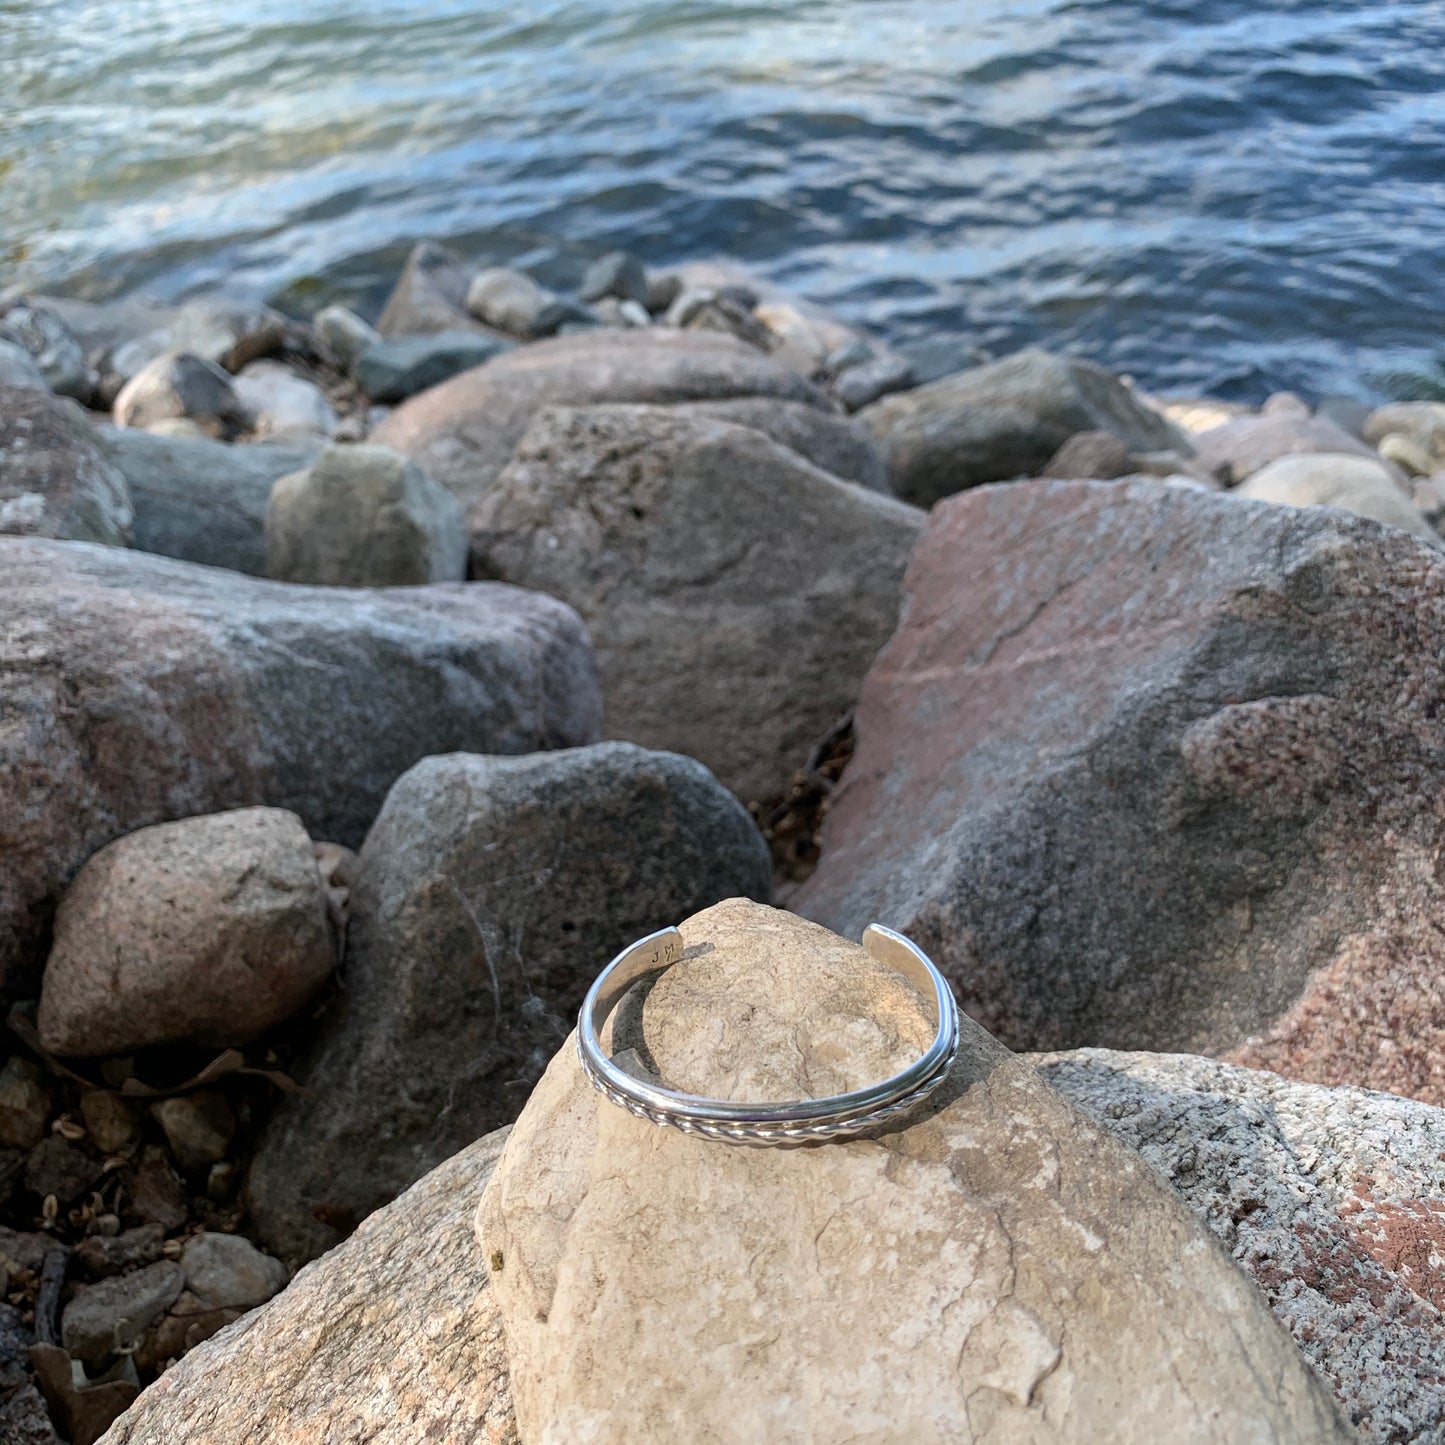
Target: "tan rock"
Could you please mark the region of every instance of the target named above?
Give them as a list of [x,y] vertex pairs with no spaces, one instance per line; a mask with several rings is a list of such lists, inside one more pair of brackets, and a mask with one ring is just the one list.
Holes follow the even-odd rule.
[[1402,436],[1432,459],[1433,465],[1429,466],[1425,475],[1445,467],[1445,403],[1424,401],[1386,404],[1372,412],[1366,420],[1363,431],[1364,439],[1383,450],[1385,442],[1392,436]]
[[[588,1087],[570,1043],[556,1056],[517,1124],[478,1212],[479,1235],[505,1325],[522,1436],[533,1442],[871,1442],[1183,1442],[1349,1441],[1353,1434],[1252,1287],[1141,1159],[1107,1137],[967,1019],[958,1065],[936,1102],[907,1128],[880,1138],[792,1151],[733,1149],[649,1126],[604,1101]],[[930,1031],[909,988],[853,945],[791,916],[730,901],[682,925],[691,958],[662,976],[633,1020],[664,1078],[675,1087],[736,1098],[810,1095],[883,1076],[917,1050]]]
[[61,902],[43,982],[38,1024],[45,1047],[60,1054],[96,1056],[182,1039],[223,1046],[244,1044],[294,1013],[322,986],[334,962],[334,949],[322,879],[307,832],[295,814],[280,809],[248,808],[156,825],[114,841],[86,863]]
[[501,1324],[470,1227],[476,1199],[495,1163],[505,1131],[484,1137],[426,1177],[394,1203],[368,1218],[348,1241],[301,1272],[282,1294],[189,1353],[145,1392],[103,1438],[103,1445],[418,1445],[516,1445]]
[[1268,464],[1235,489],[1232,495],[1289,506],[1332,506],[1406,531],[1434,546],[1443,546],[1439,535],[1427,523],[1384,465],[1368,458],[1339,454],[1305,454],[1283,457]]

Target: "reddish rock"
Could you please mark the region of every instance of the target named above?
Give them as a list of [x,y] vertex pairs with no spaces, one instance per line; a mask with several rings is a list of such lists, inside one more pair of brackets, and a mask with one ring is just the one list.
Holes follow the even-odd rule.
[[909,566],[904,622],[869,674],[857,711],[857,751],[824,823],[821,866],[797,899],[802,912],[854,937],[872,919],[906,930],[939,960],[974,1016],[1016,1048],[1113,1045],[1243,1056],[1319,1082],[1363,1084],[1445,1100],[1445,932],[1441,931],[1445,769],[1445,571],[1434,552],[1402,533],[1328,509],[1286,509],[1151,483],[1034,483],[980,490],[937,507]]
[[60,892],[87,857],[114,839],[151,824],[246,805],[265,804],[295,811],[314,837],[358,844],[394,779],[423,756],[459,749],[510,754],[592,742],[600,729],[600,706],[589,644],[576,613],[554,600],[495,585],[464,584],[373,590],[290,586],[118,549],[32,539],[0,539],[0,986],[32,982]]
[[734,338],[713,332],[651,328],[633,331],[605,330],[555,338],[521,347],[404,402],[368,439],[413,457],[427,473],[470,506],[489,491],[536,414],[545,406],[582,406],[603,403],[667,403],[765,396],[801,401],[829,411],[833,405],[807,381]]
[[1365,1441],[1378,1445],[1445,1439],[1445,1112],[1425,1104],[1353,1088],[1326,1088],[1195,1057],[1084,1050],[1037,1059],[1043,1077],[1111,1135],[1143,1154],[1219,1238],[1260,1289],[1307,1359],[1326,1380]]

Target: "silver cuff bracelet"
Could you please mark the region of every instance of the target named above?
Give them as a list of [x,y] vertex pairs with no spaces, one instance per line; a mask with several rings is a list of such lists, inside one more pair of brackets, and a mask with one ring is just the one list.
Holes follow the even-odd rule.
[[958,1051],[959,1030],[957,1006],[950,987],[929,958],[907,937],[874,923],[863,933],[862,946],[875,959],[897,971],[934,1002],[938,1027],[931,1045],[919,1059],[888,1079],[850,1092],[819,1099],[772,1103],[731,1102],[686,1094],[641,1080],[617,1065],[601,1050],[600,1035],[606,1021],[631,987],[642,977],[680,962],[684,952],[681,936],[675,928],[664,929],[640,940],[618,954],[589,988],[578,1018],[577,1045],[582,1066],[591,1083],[613,1103],[648,1121],[724,1142],[779,1147],[851,1136],[873,1130],[927,1098],[943,1082]]

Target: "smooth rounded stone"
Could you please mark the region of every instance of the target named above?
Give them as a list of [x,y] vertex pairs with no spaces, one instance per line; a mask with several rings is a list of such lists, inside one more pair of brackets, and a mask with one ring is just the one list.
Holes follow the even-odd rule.
[[278,479],[272,491],[266,516],[267,572],[279,580],[319,585],[356,587],[399,586],[465,580],[467,561],[467,536],[460,504],[410,460],[383,446],[331,446],[306,470]]
[[149,1328],[175,1301],[184,1286],[184,1271],[176,1262],[162,1260],[129,1274],[104,1280],[76,1294],[61,1316],[61,1344],[74,1358],[92,1366],[104,1363],[112,1354],[134,1347]]
[[20,346],[8,340],[0,339],[0,387],[6,388],[15,387],[44,391],[50,390],[47,379],[27,352]]
[[381,334],[358,314],[344,305],[333,304],[324,308],[313,317],[312,325],[318,343],[324,354],[348,374],[353,374],[363,355],[382,340]]
[[449,249],[430,240],[417,243],[409,254],[395,287],[382,312],[376,328],[383,337],[431,334],[440,332],[461,331],[499,335],[472,317],[466,309],[467,293],[474,271]]
[[445,331],[422,336],[409,336],[381,339],[362,354],[354,370],[357,383],[371,400],[390,404],[405,400],[512,349],[514,343],[502,338],[469,331]]
[[190,1352],[150,1386],[104,1436],[101,1445],[412,1445],[425,1440],[519,1445],[512,1413],[504,1334],[471,1229],[476,1202],[499,1154],[505,1130],[471,1143],[386,1207],[369,1217],[342,1245],[306,1268],[274,1299]]
[[142,551],[257,576],[266,575],[265,518],[272,487],[278,478],[308,466],[320,448],[319,440],[299,438],[241,446],[222,443],[203,436],[160,434],[151,429],[109,428],[98,432],[98,443],[125,480],[134,509],[134,547]]
[[1127,444],[1110,432],[1104,431],[1080,432],[1069,438],[1039,472],[1040,477],[1063,479],[1087,479],[1112,480],[1135,473],[1138,469],[1135,456]]
[[59,894],[83,862],[104,845],[150,824],[262,803],[296,812],[312,837],[358,845],[392,782],[421,757],[459,749],[512,754],[594,741],[600,733],[600,698],[585,629],[573,610],[552,599],[494,585],[458,584],[375,591],[290,586],[130,551],[27,539],[0,539],[0,716],[0,858],[0,983],[11,990],[35,979]]
[[172,1154],[180,1168],[187,1174],[196,1174],[225,1159],[231,1149],[236,1129],[235,1115],[223,1094],[213,1089],[203,1089],[157,1101],[151,1107],[151,1115],[163,1131]]
[[41,996],[37,1025],[46,1050],[63,1055],[100,1056],[179,1040],[223,1047],[245,1045],[298,1011],[322,987],[334,964],[334,945],[320,876],[307,832],[296,814],[275,808],[244,808],[140,829],[111,843],[88,859],[60,901]]
[[338,425],[338,414],[320,387],[278,362],[258,361],[250,364],[234,378],[234,389],[241,405],[250,418],[250,430],[258,437],[329,437]]
[[1189,456],[1191,444],[1182,432],[1110,373],[1088,362],[1032,350],[948,376],[912,390],[891,395],[864,408],[859,415],[885,453],[894,492],[903,499],[925,508],[942,498],[981,484],[1035,474],[1076,433],[1105,430],[1136,451],[1174,450]]
[[708,417],[757,430],[835,477],[881,492],[888,493],[886,467],[882,455],[865,430],[854,420],[798,402],[766,397],[743,397],[728,400],[681,403],[671,409],[678,415]]
[[1043,1077],[1113,1137],[1142,1154],[1211,1230],[1256,1285],[1369,1445],[1441,1438],[1445,1433],[1445,1295],[1438,1258],[1445,1230],[1445,1113],[1428,1105],[1363,1090],[1287,1082],[1276,1075],[1194,1057],[1088,1049],[1034,1058]]
[[221,1308],[249,1309],[264,1303],[285,1287],[289,1273],[281,1262],[263,1253],[243,1237],[206,1230],[188,1241],[181,1256],[186,1288],[210,1305]]
[[1406,476],[1412,479],[1431,476],[1437,471],[1439,464],[1429,451],[1404,433],[1391,433],[1382,438],[1376,448],[1382,458],[1398,467]]
[[[1261,1298],[1205,1229],[1138,1155],[1109,1138],[965,1016],[955,1071],[926,1109],[880,1137],[799,1150],[732,1148],[650,1125],[603,1099],[585,1080],[571,1040],[558,1052],[511,1133],[477,1212],[479,1246],[506,1329],[514,1404],[524,1440],[643,1444],[698,1437],[721,1442],[969,1441],[1089,1442],[1346,1442],[1354,1435]],[[932,1033],[921,999],[906,982],[851,943],[790,915],[733,901],[683,922],[684,960],[665,972],[619,1031],[673,1088],[732,1099],[800,1099],[879,1080],[918,1054]]]
[[29,1150],[42,1141],[47,1131],[52,1103],[52,1094],[42,1070],[30,1058],[17,1054],[8,1058],[0,1069],[0,1148]]
[[489,492],[539,410],[550,405],[582,406],[603,403],[667,403],[765,396],[832,409],[828,399],[808,382],[736,340],[719,335],[654,328],[632,331],[598,330],[584,335],[555,338],[521,347],[405,402],[372,435],[371,440],[411,456],[467,507]]
[[558,297],[526,273],[512,268],[490,268],[480,272],[472,280],[467,291],[466,308],[470,314],[489,326],[518,337],[533,338],[551,333],[563,318],[558,313]]
[[637,328],[650,326],[653,320],[645,307],[634,301],[618,299],[614,297],[606,297],[593,304],[593,314],[603,326]]
[[1409,402],[1388,404],[1372,411],[1364,422],[1363,439],[1379,448],[1392,435],[1404,436],[1431,461],[1423,475],[1429,475],[1445,467],[1445,402]]
[[1195,460],[1205,473],[1215,477],[1227,486],[1238,486],[1272,462],[1295,454],[1335,454],[1361,456],[1379,461],[1375,451],[1328,417],[1288,414],[1242,415],[1194,435]]
[[916,380],[915,367],[908,358],[891,350],[854,363],[841,369],[831,382],[830,389],[848,411],[855,412],[886,396],[910,388]]
[[82,1120],[88,1136],[97,1149],[106,1155],[129,1154],[140,1141],[140,1122],[133,1105],[111,1092],[89,1088],[82,1093],[80,1103]]
[[98,380],[96,373],[87,363],[83,346],[59,315],[45,306],[21,303],[0,314],[0,339],[18,346],[29,356],[41,372],[49,389],[55,393],[88,404],[93,400]]
[[854,703],[863,676],[897,624],[903,569],[924,519],[913,507],[831,478],[757,431],[666,408],[596,407],[545,410],[530,429],[496,487],[470,514],[473,574],[536,588],[567,600],[584,617],[596,653],[609,734],[698,758],[747,802],[782,794],[814,745]]
[[215,297],[197,299],[160,311],[157,324],[142,333],[118,340],[104,358],[102,389],[119,390],[158,359],[169,354],[185,354],[206,360],[230,373],[237,373],[253,361],[279,351],[286,337],[286,324],[281,314],[264,305]]
[[166,353],[147,364],[126,383],[116,398],[112,415],[117,426],[143,428],[161,420],[174,417],[185,417],[204,427],[211,436],[228,437],[247,426],[249,418],[229,374],[217,364],[187,353]]
[[1286,456],[1262,468],[1232,492],[1233,496],[1293,507],[1324,506],[1338,508],[1408,532],[1437,548],[1445,545],[1394,480],[1390,471],[1376,460],[1340,454]]
[[286,1260],[311,1258],[466,1142],[514,1117],[549,1057],[566,1036],[588,985],[609,957],[631,942],[719,899],[740,894],[766,899],[771,878],[767,847],[745,811],[700,764],[688,758],[612,743],[518,759],[457,755],[427,758],[396,783],[361,852],[343,970],[346,984],[295,1070],[309,1093],[281,1101],[257,1147],[247,1183],[247,1204],[265,1243]]
[[125,478],[107,458],[102,441],[79,407],[37,388],[0,386],[0,534],[88,541],[115,547],[129,547],[133,537],[133,506]]
[[824,818],[819,867],[791,902],[805,915],[851,935],[874,919],[915,936],[953,980],[963,1007],[1007,1042],[1022,1049],[1101,1045],[1220,1054],[1250,1047],[1250,1062],[1323,1083],[1358,1083],[1445,1102],[1445,946],[1436,927],[1445,899],[1435,860],[1445,845],[1437,799],[1445,782],[1445,569],[1436,552],[1404,533],[1330,509],[1269,506],[1150,482],[1032,482],[978,490],[936,508],[910,562],[902,624],[864,681],[856,715],[856,751]]
[[613,251],[595,260],[588,266],[578,290],[579,299],[585,303],[594,303],[607,298],[635,302],[646,308],[650,293],[649,281],[645,266],[636,256],[624,251]]

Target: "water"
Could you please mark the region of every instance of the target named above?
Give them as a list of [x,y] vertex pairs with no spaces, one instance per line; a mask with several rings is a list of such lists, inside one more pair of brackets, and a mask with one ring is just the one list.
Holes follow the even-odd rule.
[[1350,0],[856,0],[369,0],[363,5],[326,0],[0,0],[0,283],[23,278],[99,296],[140,289],[167,297],[216,288],[272,298],[301,313],[337,296],[374,311],[414,238],[445,237],[479,259],[526,263],[557,284],[574,283],[588,256],[624,244],[655,264],[722,252],[915,352],[932,371],[1037,341],[1092,356],[1159,389],[1255,399],[1284,386],[1314,395],[1409,390],[1395,373],[1440,374],[1445,183],[1445,0],[1380,5]]

